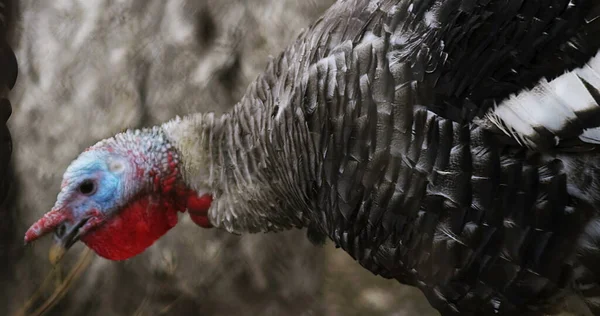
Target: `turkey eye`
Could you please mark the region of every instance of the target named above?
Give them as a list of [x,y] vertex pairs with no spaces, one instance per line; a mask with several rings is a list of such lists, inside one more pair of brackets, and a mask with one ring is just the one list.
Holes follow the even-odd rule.
[[80,184],[79,189],[79,190],[82,194],[86,195],[90,195],[94,193],[96,189],[96,187],[95,183],[91,180],[85,180]]

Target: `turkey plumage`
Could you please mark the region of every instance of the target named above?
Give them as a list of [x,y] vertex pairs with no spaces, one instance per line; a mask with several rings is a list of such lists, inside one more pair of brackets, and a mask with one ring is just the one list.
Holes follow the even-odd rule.
[[581,312],[600,316],[600,219],[598,211],[600,200],[600,118],[600,3],[592,0],[340,0],[283,52],[270,62],[231,111],[220,116],[198,113],[149,129],[129,131],[95,144],[79,156],[67,170],[55,207],[26,232],[26,243],[54,230],[61,254],[79,238],[99,254],[113,260],[125,259],[141,252],[177,223],[177,212],[187,210],[195,222],[204,227],[221,227],[235,233],[276,231],[307,226],[309,238],[317,243],[329,238],[371,272],[420,288],[442,315],[539,315],[567,305]]

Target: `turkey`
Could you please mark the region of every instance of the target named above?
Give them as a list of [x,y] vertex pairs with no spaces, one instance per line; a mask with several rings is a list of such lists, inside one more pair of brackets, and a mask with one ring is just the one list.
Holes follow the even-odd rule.
[[306,227],[308,237],[317,245],[329,238],[372,273],[420,288],[441,315],[541,315],[567,308],[583,315],[600,315],[600,148],[600,2],[589,0],[340,0],[306,30],[254,80],[239,103],[226,114],[200,113],[174,119],[160,126],[123,132],[89,147],[66,169],[55,206],[24,234],[27,244],[53,231],[52,261],[58,261],[75,242],[81,241],[103,258],[122,261],[140,253],[175,226],[184,211],[199,227],[219,227],[235,234],[279,231]]

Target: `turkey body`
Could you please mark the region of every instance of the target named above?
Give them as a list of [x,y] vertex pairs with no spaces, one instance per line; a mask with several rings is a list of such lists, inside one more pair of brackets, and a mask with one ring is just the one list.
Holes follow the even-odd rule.
[[[600,47],[600,2],[589,0],[380,0],[345,0],[337,3],[280,55],[273,59],[232,112],[218,119],[202,115],[166,124],[165,131],[177,142],[186,165],[187,180],[190,184],[220,182],[210,220],[232,231],[276,230],[293,226],[308,226],[309,238],[328,237],[373,273],[421,288],[432,305],[444,315],[542,315],[566,304],[587,314],[600,315],[600,213],[600,166],[597,131],[600,126],[600,62],[594,58]],[[189,124],[203,131],[204,143],[190,147]],[[196,158],[202,145],[211,157]],[[209,172],[198,171],[206,164],[214,166]],[[258,181],[260,190],[248,192]]]
[[[311,55],[299,60],[306,63],[306,73],[297,87],[309,132],[312,136],[316,158],[312,209],[322,231],[366,268],[377,274],[419,287],[443,315],[513,314],[539,310],[571,293],[582,296],[593,308],[598,289],[600,225],[598,215],[600,158],[595,151],[568,152],[559,148],[545,144],[544,134],[534,140],[540,145],[533,149],[505,138],[505,134],[473,121],[510,95],[532,87],[542,78],[554,78],[587,62],[597,51],[600,38],[590,38],[600,30],[600,25],[585,15],[600,10],[600,4],[581,0],[570,8],[570,1],[512,1],[357,1],[337,4],[339,11],[331,10],[310,33]],[[577,139],[578,133],[564,137]]]

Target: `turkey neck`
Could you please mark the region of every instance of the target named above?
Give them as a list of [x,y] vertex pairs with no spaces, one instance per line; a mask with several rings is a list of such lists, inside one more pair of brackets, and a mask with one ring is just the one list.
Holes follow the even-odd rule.
[[[214,195],[209,214],[212,225],[235,233],[279,231],[307,224],[308,196],[312,176],[311,162],[315,161],[311,153],[307,127],[301,111],[295,111],[294,107],[286,105],[288,100],[272,98],[272,92],[278,88],[276,80],[270,80],[268,72],[259,77],[249,88],[242,100],[230,111],[220,116],[210,113],[192,115],[166,123],[162,127],[181,155],[181,168],[182,176],[187,185],[201,195],[207,193]],[[286,95],[285,91],[277,95]]]

